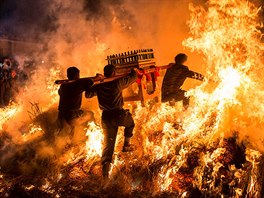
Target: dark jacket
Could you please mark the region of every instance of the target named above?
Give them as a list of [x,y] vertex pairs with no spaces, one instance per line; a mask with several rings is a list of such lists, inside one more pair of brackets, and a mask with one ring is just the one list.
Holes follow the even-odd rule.
[[203,80],[203,75],[200,74],[195,72],[191,71],[187,66],[179,64],[175,64],[168,68],[167,70],[163,80],[162,87],[162,95],[175,92],[180,89],[187,77],[188,78],[192,78],[200,80]]
[[100,109],[103,110],[111,110],[122,109],[124,102],[122,92],[122,90],[126,88],[137,80],[137,74],[133,69],[130,74],[128,76],[118,79],[114,80],[114,81],[96,85],[91,89],[85,93],[86,98],[90,98],[96,95],[97,95]]
[[81,106],[82,100],[82,95],[83,91],[88,91],[91,87],[93,85],[93,81],[89,79],[84,79],[86,80],[80,79],[73,82],[61,85],[59,91],[60,98],[59,103],[59,111],[63,112],[67,112],[72,111],[79,110]]
[[4,83],[2,82],[8,82],[11,78],[11,71],[7,69],[4,69],[0,68],[0,82]]

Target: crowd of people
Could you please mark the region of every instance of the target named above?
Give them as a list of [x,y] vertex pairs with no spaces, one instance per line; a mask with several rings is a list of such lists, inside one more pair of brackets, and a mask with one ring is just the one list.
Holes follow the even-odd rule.
[[26,80],[28,79],[28,75],[23,71],[18,68],[19,63],[14,60],[15,59],[6,58],[1,58],[0,61],[0,108],[6,107],[6,106],[10,104],[11,101],[15,101],[15,97],[18,93],[20,89],[24,85]]

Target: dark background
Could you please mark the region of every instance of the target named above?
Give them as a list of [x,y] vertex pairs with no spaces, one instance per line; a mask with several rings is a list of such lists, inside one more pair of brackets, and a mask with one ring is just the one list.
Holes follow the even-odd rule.
[[[55,31],[58,27],[58,14],[62,6],[60,5],[65,1],[43,0],[0,0],[0,36],[6,36],[10,38],[15,38],[17,37],[22,38],[24,37],[28,39],[28,37],[35,39],[42,33],[45,33]],[[86,15],[86,20],[92,20],[96,18],[104,18],[105,20],[109,20],[110,12],[107,5],[110,5],[120,10],[120,6],[121,6],[124,0],[83,0],[83,10]],[[124,9],[122,18],[130,17],[128,11],[127,13]],[[264,0],[260,0],[262,1],[258,1],[260,5],[264,5]],[[264,20],[264,13],[262,10],[262,15]]]
[[[43,0],[0,0],[0,35],[5,35],[9,37],[25,37],[37,35],[36,33],[43,33],[55,31],[58,27],[58,14],[61,10],[63,6],[61,4],[65,1]],[[106,19],[110,11],[106,7],[106,3],[112,6],[120,6],[123,0],[83,0],[83,10],[86,15],[86,20],[91,20],[95,18],[106,17]]]

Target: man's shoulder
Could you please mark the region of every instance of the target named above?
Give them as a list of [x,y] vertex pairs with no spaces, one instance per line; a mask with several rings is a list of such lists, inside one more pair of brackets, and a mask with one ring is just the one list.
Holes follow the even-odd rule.
[[189,67],[185,65],[180,65],[180,69],[185,70],[189,70]]
[[103,89],[107,87],[115,87],[119,82],[118,83],[119,79],[114,80],[112,81],[99,84],[97,84],[92,87],[94,90]]
[[185,66],[180,64],[174,63],[170,65],[172,66],[166,70],[168,71],[175,72],[179,72],[177,71],[181,70],[185,69]]
[[59,88],[59,90],[63,90],[68,88],[67,87],[70,85],[68,84],[61,84]]
[[75,89],[75,87],[79,87],[79,82],[77,81],[72,81],[74,82],[70,82],[63,84],[60,85],[60,89]]
[[84,85],[89,84],[93,84],[93,80],[88,78],[81,78],[73,82],[76,83],[78,85]]

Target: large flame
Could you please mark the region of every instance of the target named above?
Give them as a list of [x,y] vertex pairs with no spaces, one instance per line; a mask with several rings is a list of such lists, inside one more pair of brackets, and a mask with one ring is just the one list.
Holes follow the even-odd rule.
[[86,135],[88,138],[87,142],[86,140],[87,159],[92,159],[92,158],[101,156],[102,150],[103,136],[101,128],[94,122],[90,122],[89,121],[87,130]]
[[[184,122],[185,127],[192,135],[204,130],[204,124],[214,117],[215,121],[212,133],[223,133],[226,135],[231,132],[238,131],[241,138],[247,136],[256,144],[263,151],[262,143],[264,136],[262,135],[263,127],[264,109],[262,104],[264,97],[263,89],[264,85],[262,77],[264,65],[263,60],[263,54],[264,46],[261,42],[262,35],[259,29],[258,16],[260,9],[250,2],[237,0],[215,1],[212,0],[208,2],[208,8],[190,6],[192,13],[189,23],[191,30],[192,36],[183,42],[184,45],[203,54],[207,65],[207,73],[215,82],[215,87],[212,92],[208,87],[213,87],[211,80],[206,82],[200,87],[189,92],[194,96],[193,110],[191,110],[190,115]],[[256,138],[259,142],[257,143]]]
[[[120,150],[117,146],[110,177],[113,183],[119,183],[126,188],[124,191],[149,190],[152,196],[165,192],[177,192],[177,196],[186,197],[191,189],[196,188],[209,197],[218,194],[223,197],[223,186],[228,186],[233,197],[242,197],[245,193],[250,197],[259,197],[260,193],[257,183],[257,175],[259,171],[259,164],[263,151],[264,131],[264,85],[263,81],[264,65],[263,60],[264,44],[260,41],[263,36],[259,29],[258,15],[260,8],[245,0],[209,0],[205,7],[190,5],[191,17],[189,23],[191,36],[182,43],[189,49],[196,50],[202,54],[206,63],[207,73],[207,79],[198,87],[187,92],[191,97],[191,105],[187,111],[182,112],[178,104],[174,107],[164,104],[156,104],[149,107],[140,107],[139,102],[135,111],[135,131],[134,142],[138,141],[138,150],[131,154],[118,154]],[[85,168],[87,172],[92,171],[92,164],[99,162],[102,151],[103,137],[102,129],[94,122],[90,122],[85,130],[87,138],[86,144],[79,154],[84,156],[79,156],[73,151],[66,155],[65,166],[76,163],[80,159],[84,157],[87,165]],[[232,160],[235,155],[231,144],[238,139],[246,146],[245,157],[246,162],[241,167],[236,165]],[[50,72],[48,87],[51,93],[51,104],[58,100],[57,87],[50,83],[59,75],[59,68],[52,68]],[[4,117],[0,121],[1,127],[6,120],[10,119],[18,110],[18,106],[11,106],[2,110]],[[28,136],[42,134],[42,128],[37,125],[32,125]],[[73,168],[71,175],[81,177],[77,170]],[[46,186],[52,185],[49,181]],[[47,189],[44,184],[43,188]]]

